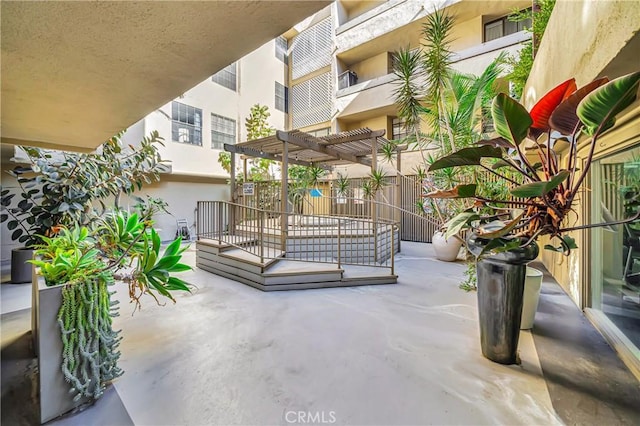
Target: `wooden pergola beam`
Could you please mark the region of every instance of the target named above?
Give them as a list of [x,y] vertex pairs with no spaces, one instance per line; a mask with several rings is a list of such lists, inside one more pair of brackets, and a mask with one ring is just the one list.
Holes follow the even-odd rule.
[[386,131],[383,129],[379,130],[370,130],[361,134],[345,136],[338,137],[334,139],[332,137],[328,140],[323,139],[325,145],[332,145],[345,143],[355,141],[365,140],[370,139],[374,139],[384,136]]
[[[224,149],[229,152],[233,153],[237,153],[246,155],[250,157],[256,157],[282,162],[283,158],[275,154],[265,153],[255,149],[244,147],[240,147],[233,145],[228,144],[224,144]],[[314,165],[306,161],[289,158],[289,163],[310,167]]]
[[[355,155],[338,151],[336,149],[329,146],[324,146],[325,141],[305,133],[293,133],[282,131],[277,131],[277,137],[284,142],[289,143],[307,149],[327,155],[334,158],[368,166],[371,166],[371,161],[365,158]],[[363,139],[362,135],[359,135],[358,140]]]

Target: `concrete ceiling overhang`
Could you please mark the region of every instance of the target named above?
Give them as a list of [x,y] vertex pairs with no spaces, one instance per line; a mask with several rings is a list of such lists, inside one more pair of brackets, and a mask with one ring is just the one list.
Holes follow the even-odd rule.
[[67,149],[90,150],[231,63],[286,31],[297,23],[331,3],[326,0],[301,1],[101,2],[1,2],[1,61],[2,83],[1,102],[2,142]]

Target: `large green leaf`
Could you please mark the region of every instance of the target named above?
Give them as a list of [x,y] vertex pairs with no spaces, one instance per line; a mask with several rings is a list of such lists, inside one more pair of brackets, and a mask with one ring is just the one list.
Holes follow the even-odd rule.
[[598,129],[602,132],[612,127],[615,123],[615,115],[622,111],[633,102],[636,98],[640,81],[640,71],[638,71],[613,80],[604,85],[597,88],[590,93],[579,103],[576,111],[578,116],[585,126],[586,130],[589,135],[594,135]]
[[559,173],[552,177],[552,179],[548,181],[542,181],[525,184],[512,189],[510,192],[514,197],[523,198],[541,197],[557,187],[570,175],[570,172],[566,170],[561,170]]
[[457,234],[467,225],[472,221],[480,219],[480,216],[472,210],[468,210],[459,214],[450,220],[445,224],[446,231],[445,238],[448,239],[452,236]]
[[503,154],[502,149],[489,146],[482,146],[478,147],[472,147],[464,148],[458,151],[438,159],[429,166],[429,171],[432,171],[445,168],[462,166],[479,165],[482,158],[502,158]]
[[508,140],[515,145],[519,145],[522,141],[527,136],[529,128],[533,122],[532,118],[524,107],[512,98],[503,93],[499,93],[494,99],[492,105],[492,115],[495,129],[499,135]]

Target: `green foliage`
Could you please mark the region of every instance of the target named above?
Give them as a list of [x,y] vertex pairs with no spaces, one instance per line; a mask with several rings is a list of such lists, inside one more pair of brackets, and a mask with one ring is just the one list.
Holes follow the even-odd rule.
[[475,261],[468,261],[467,264],[467,268],[464,272],[465,279],[463,281],[459,286],[459,288],[468,292],[477,290],[477,274],[476,265]]
[[[155,131],[137,147],[123,148],[118,135],[102,145],[98,154],[56,153],[33,148],[24,148],[32,164],[27,168],[17,168],[11,173],[17,178],[22,190],[19,203],[8,189],[2,190],[2,222],[8,221],[8,228],[14,230],[14,238],[36,249],[37,259],[33,261],[48,286],[63,285],[62,302],[58,314],[58,323],[61,330],[63,349],[62,371],[77,401],[81,398],[98,399],[102,394],[106,383],[121,375],[123,371],[116,365],[120,354],[117,350],[120,339],[112,327],[112,317],[116,315],[116,302],[111,300],[112,293],[107,289],[117,279],[128,283],[130,296],[136,307],[140,307],[140,295],[147,294],[157,299],[156,293],[174,300],[170,290],[189,290],[188,285],[172,274],[191,268],[179,262],[182,251],[179,238],[169,246],[161,258],[158,253],[160,238],[152,228],[152,215],[166,208],[166,202],[152,198],[136,198],[138,212],[131,214],[119,210],[116,205],[113,212],[105,213],[104,199],[114,197],[116,204],[121,193],[130,194],[157,179],[164,166],[157,149],[162,140]],[[103,205],[102,213],[95,210],[94,201]]]
[[249,117],[245,118],[245,127],[247,131],[247,140],[253,140],[269,136],[275,133],[275,129],[268,125],[268,119],[271,115],[268,106],[258,104],[254,104],[250,109]]
[[34,148],[23,148],[27,155],[30,163],[29,167],[16,167],[10,173],[17,179],[20,189],[19,196],[6,189],[2,190],[0,204],[5,212],[0,218],[1,222],[8,221],[7,226],[13,232],[11,238],[31,247],[41,242],[43,236],[53,235],[56,228],[61,225],[74,226],[75,224],[88,225],[95,217],[94,203],[101,202],[109,197],[115,197],[116,203],[121,193],[131,194],[145,184],[159,180],[159,174],[166,169],[166,162],[162,160],[158,150],[158,145],[162,145],[162,139],[155,130],[149,137],[145,137],[137,147],[123,147],[119,134],[108,140],[94,153],[86,154],[55,152]]
[[[393,67],[397,78],[394,100],[398,110],[398,116],[404,120],[406,128],[413,135],[406,140],[412,146],[420,149],[426,166],[437,161],[430,155],[425,155],[424,150],[434,150],[438,157],[472,146],[482,135],[490,118],[487,113],[491,100],[496,94],[495,81],[501,73],[505,56],[500,54],[479,76],[462,74],[452,69],[450,43],[454,19],[442,10],[437,10],[428,16],[420,34],[424,42],[421,50],[402,49],[395,53]],[[454,184],[472,181],[472,171],[444,167],[431,167],[430,173],[423,173],[420,178],[423,182],[425,193],[437,192]],[[462,200],[435,201],[427,197],[419,206],[420,213],[435,213],[441,229],[445,223],[459,212],[468,208],[467,202]],[[383,148],[383,157],[392,159],[392,146]],[[420,167],[417,172],[423,172],[424,168]]]
[[[570,212],[574,211],[573,204],[588,173],[599,136],[615,123],[615,115],[623,111],[635,101],[640,83],[640,72],[635,72],[606,83],[599,81],[578,89],[573,79],[562,83],[540,99],[529,113],[515,100],[500,93],[492,105],[496,127],[503,139],[483,141],[475,148],[465,148],[444,157],[433,163],[430,169],[437,170],[447,167],[465,167],[475,165],[493,173],[499,178],[511,184],[510,194],[518,199],[491,198],[476,190],[474,209],[463,212],[449,223],[456,229],[472,225],[479,238],[490,240],[482,252],[497,252],[516,249],[536,240],[541,235],[547,235],[560,240],[560,246],[547,245],[545,248],[567,254],[576,247],[575,241],[564,233],[574,230],[605,225],[609,223],[564,228],[563,223]],[[450,189],[432,192],[426,196],[437,198],[449,198],[459,196],[469,188],[459,184]],[[578,136],[583,132],[587,134],[588,154],[582,162],[583,170],[578,169]],[[532,165],[520,144],[526,137],[535,142],[535,150],[540,162]],[[560,163],[558,153],[553,149],[558,139],[570,142],[567,164]],[[573,122],[577,123],[571,134],[560,134]],[[640,216],[638,212],[619,223],[637,221]],[[553,121],[555,110],[562,110],[562,119]],[[509,166],[506,176],[497,172],[503,166]],[[504,189],[494,188],[497,195],[504,195]],[[541,142],[537,139],[546,131],[546,140]]]
[[218,162],[221,166],[227,173],[231,173],[231,153],[230,153],[226,151],[221,151],[218,156]]
[[343,174],[338,174],[338,176],[335,182],[335,184],[336,194],[341,197],[346,197],[350,188],[350,182],[348,178],[348,177],[341,175]]
[[[507,62],[511,69],[511,71],[508,77],[513,87],[513,91],[512,95],[517,99],[521,99],[523,90],[532,68],[534,57],[534,46],[532,41],[524,42],[522,49],[514,56],[509,56]],[[556,0],[535,0],[540,9],[534,14],[529,10],[515,12],[510,16],[510,20],[514,22],[519,22],[532,18],[532,29],[528,29],[532,34],[538,46],[542,39],[550,17],[555,5]]]
[[[310,167],[298,165],[293,165],[288,168],[288,175],[289,179],[288,186],[288,194],[289,200],[298,214],[302,214],[304,202],[309,189],[316,188],[320,179],[326,175],[327,170],[323,168],[312,166]],[[312,204],[309,205],[313,208]]]

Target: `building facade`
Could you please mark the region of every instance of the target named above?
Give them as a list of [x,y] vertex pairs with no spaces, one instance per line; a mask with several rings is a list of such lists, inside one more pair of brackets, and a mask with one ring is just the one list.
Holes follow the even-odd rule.
[[[640,379],[640,237],[638,232],[639,224],[633,223],[589,229],[572,233],[580,248],[567,257],[544,250],[541,257],[546,267],[607,339],[633,373]],[[524,98],[527,107],[531,107],[539,97],[567,79],[575,78],[578,88],[599,77],[607,76],[611,79],[640,70],[637,54],[640,49],[640,10],[636,2],[620,1],[597,2],[572,0],[557,0],[525,89]],[[617,117],[616,126],[601,136],[596,146],[590,172],[576,208],[577,215],[571,219],[571,226],[604,222],[622,219],[631,215],[637,208],[628,203],[637,195],[640,172],[640,99]],[[582,138],[578,144],[581,161],[587,157],[590,145],[589,140]],[[557,40],[562,40],[564,48],[559,49]],[[573,26],[571,32],[566,31],[567,25]]]
[[145,187],[145,193],[154,197],[160,197],[168,203],[171,214],[160,214],[156,218],[163,240],[175,237],[177,219],[186,219],[193,236],[197,219],[195,213],[197,201],[229,199],[228,175],[218,161],[219,154],[224,151],[224,144],[234,144],[247,139],[245,121],[249,115],[251,107],[256,104],[267,106],[270,114],[268,122],[272,128],[285,129],[287,114],[287,64],[286,39],[279,37],[269,42],[235,62],[150,114],[129,128],[124,137],[125,143],[134,143],[156,129],[165,141],[160,150],[163,158],[170,161],[171,172],[162,175],[160,182]]
[[[436,9],[444,7],[455,20],[451,40],[454,68],[460,72],[478,75],[503,51],[513,54],[519,50],[522,42],[530,39],[530,33],[525,31],[522,23],[513,23],[505,18],[515,10],[521,10],[532,6],[530,1],[494,1],[490,2],[462,1],[446,2],[407,0],[383,1],[337,1],[312,17],[305,25],[285,34],[289,39],[290,61],[289,65],[290,105],[289,127],[302,130],[318,135],[366,127],[386,130],[387,139],[400,139],[405,133],[398,117],[393,95],[395,87],[392,63],[394,52],[407,46],[412,49],[421,47],[420,32],[426,17]],[[421,156],[415,153],[403,153],[402,173],[409,174],[422,163]],[[362,176],[369,171],[364,167],[349,166],[340,168],[339,172],[350,177]],[[388,164],[386,172],[396,173]]]

